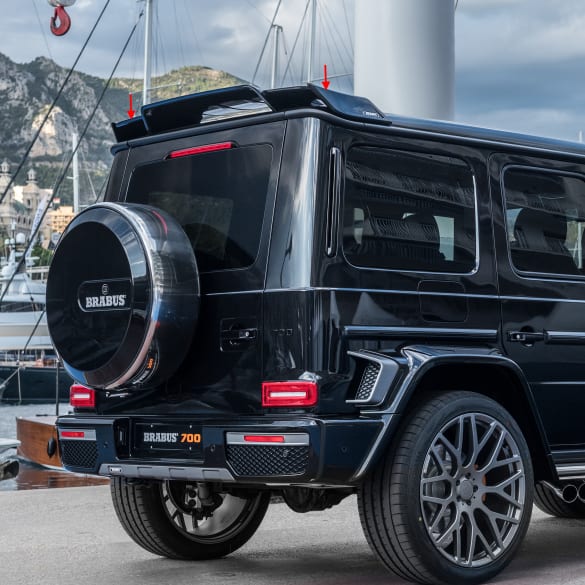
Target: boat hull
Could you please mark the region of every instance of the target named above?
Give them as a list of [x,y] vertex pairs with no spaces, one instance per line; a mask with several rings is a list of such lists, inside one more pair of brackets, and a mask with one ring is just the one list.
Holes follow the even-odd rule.
[[10,403],[42,403],[55,402],[58,384],[58,391],[59,401],[69,401],[69,389],[72,383],[72,379],[63,369],[59,369],[59,377],[57,383],[56,368],[48,366],[38,367],[33,365],[21,366],[17,373],[17,366],[0,365],[0,401]]
[[56,416],[39,416],[35,417],[16,417],[16,430],[17,438],[20,442],[17,452],[18,457],[30,462],[47,467],[58,468],[62,468],[62,464],[60,452],[58,444],[58,436],[55,424],[56,420]]

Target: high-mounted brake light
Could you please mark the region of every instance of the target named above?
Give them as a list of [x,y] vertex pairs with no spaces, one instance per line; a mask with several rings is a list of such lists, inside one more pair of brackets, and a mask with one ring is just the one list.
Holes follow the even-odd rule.
[[317,385],[315,382],[303,381],[284,381],[282,382],[263,382],[262,387],[262,406],[267,407],[283,407],[302,406],[306,407],[316,405],[318,396]]
[[70,406],[77,408],[95,408],[95,390],[86,387],[80,384],[73,384],[70,388]]
[[224,142],[222,143],[218,143],[205,145],[194,147],[173,151],[168,155],[168,158],[177,158],[199,154],[217,151],[230,149],[235,146],[233,142]]

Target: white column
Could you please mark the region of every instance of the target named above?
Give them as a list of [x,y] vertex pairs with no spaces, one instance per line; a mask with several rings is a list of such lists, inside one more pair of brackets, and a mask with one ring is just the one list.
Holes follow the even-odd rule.
[[354,93],[368,98],[382,111],[408,116],[452,120],[454,113],[454,23],[455,9],[454,0],[355,0],[355,30]]
[[150,103],[151,73],[152,32],[152,16],[153,0],[145,0],[146,4],[145,9],[145,30],[144,59],[143,99],[143,105]]

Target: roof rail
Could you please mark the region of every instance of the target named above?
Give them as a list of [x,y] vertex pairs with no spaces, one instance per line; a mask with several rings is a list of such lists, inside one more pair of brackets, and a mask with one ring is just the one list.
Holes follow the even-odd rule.
[[253,86],[247,85],[236,86],[183,96],[142,106],[140,116],[111,124],[117,141],[121,142],[183,128],[193,127],[224,119],[270,112],[279,112],[302,108],[314,108],[332,113],[348,119],[364,122],[387,124],[392,124],[368,99],[324,89],[312,84],[304,86],[268,90],[261,92]]

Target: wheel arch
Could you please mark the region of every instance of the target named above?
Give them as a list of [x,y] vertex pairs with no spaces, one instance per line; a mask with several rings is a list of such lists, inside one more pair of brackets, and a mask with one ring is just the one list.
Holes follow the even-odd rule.
[[490,350],[478,350],[474,348],[431,348],[427,346],[407,346],[400,351],[407,361],[400,360],[401,381],[389,389],[389,402],[385,412],[392,415],[392,420],[375,446],[372,453],[358,474],[362,475],[383,452],[400,428],[401,421],[431,392],[463,390],[473,391],[491,398],[503,406],[517,422],[525,437],[529,447],[536,481],[544,480],[554,482],[558,480],[544,428],[528,384],[521,369],[515,362]]
[[[502,364],[485,363],[467,364],[443,363],[431,368],[421,379],[411,395],[408,407],[412,408],[421,392],[455,390],[471,390],[491,398],[502,405],[518,423],[526,439],[530,450],[536,480],[556,480],[556,473],[551,458],[550,451],[539,416],[525,382],[513,369]],[[473,375],[474,387],[469,389],[469,375]]]

